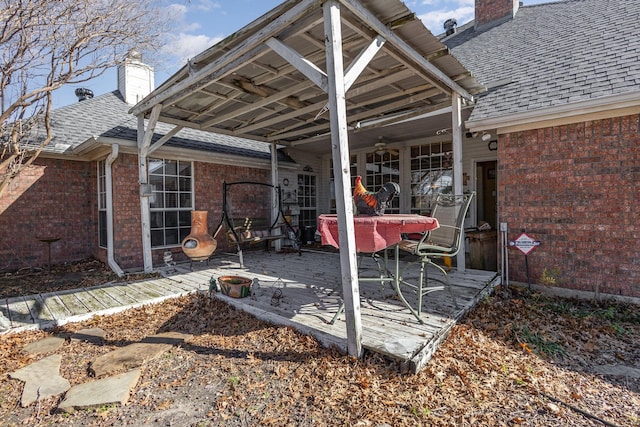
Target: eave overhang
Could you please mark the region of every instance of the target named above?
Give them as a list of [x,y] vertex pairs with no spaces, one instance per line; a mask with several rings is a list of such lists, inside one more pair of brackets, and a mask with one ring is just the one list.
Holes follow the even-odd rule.
[[466,129],[473,132],[496,130],[498,134],[502,134],[589,121],[635,114],[640,114],[640,91],[633,92],[577,102],[520,113],[493,117],[479,120],[469,120],[465,122]]

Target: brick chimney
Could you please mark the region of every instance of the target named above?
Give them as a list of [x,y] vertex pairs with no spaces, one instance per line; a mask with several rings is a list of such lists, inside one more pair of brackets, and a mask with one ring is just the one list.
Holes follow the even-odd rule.
[[132,105],[136,104],[151,92],[154,88],[154,72],[152,67],[142,62],[142,56],[139,52],[133,51],[118,65],[117,71],[118,79],[118,88],[126,103]]
[[520,4],[519,0],[475,0],[475,25],[476,29],[481,28],[489,24],[510,19],[514,17],[518,9]]

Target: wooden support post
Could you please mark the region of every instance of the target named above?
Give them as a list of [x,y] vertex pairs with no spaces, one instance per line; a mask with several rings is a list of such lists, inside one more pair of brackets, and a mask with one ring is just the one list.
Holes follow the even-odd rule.
[[[274,140],[271,144],[271,178],[273,187],[271,194],[271,223],[273,224],[279,215],[279,208],[278,204],[280,199],[280,195],[275,193],[280,190],[279,184],[277,150],[277,145]],[[282,239],[276,239],[274,243],[276,251],[280,251],[282,247]],[[265,244],[270,245],[269,240]],[[286,233],[285,229],[280,231]],[[279,230],[275,230],[276,235]]]
[[138,161],[139,173],[140,195],[141,221],[144,267],[144,271],[149,274],[153,269],[151,246],[150,225],[150,209],[149,196],[143,188],[148,184],[147,163],[147,158],[152,137],[162,108],[162,104],[158,104],[153,107],[149,120],[147,128],[145,130],[144,121],[144,115],[138,115],[138,131],[137,135],[138,149]]
[[330,0],[323,4],[326,51],[327,72],[329,87],[329,102],[332,154],[334,170],[336,201],[340,247],[340,256],[342,283],[347,333],[347,346],[349,355],[356,357],[362,357],[362,346],[361,342],[362,332],[360,300],[352,201],[345,95],[340,9],[340,4],[334,0]]
[[[453,168],[454,194],[463,194],[463,174],[462,151],[462,133],[461,96],[452,90],[452,130]],[[465,267],[466,259],[464,247],[465,247],[464,226],[463,225],[461,248],[456,258],[458,271],[465,271]]]

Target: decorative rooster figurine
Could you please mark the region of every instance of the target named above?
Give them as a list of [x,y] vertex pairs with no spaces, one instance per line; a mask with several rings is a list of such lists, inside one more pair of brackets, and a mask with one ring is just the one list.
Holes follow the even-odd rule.
[[373,216],[379,216],[383,215],[386,208],[390,206],[392,199],[401,192],[398,184],[393,182],[389,182],[385,184],[376,192],[367,191],[361,181],[361,176],[357,176],[356,179],[353,197],[357,212],[360,215]]

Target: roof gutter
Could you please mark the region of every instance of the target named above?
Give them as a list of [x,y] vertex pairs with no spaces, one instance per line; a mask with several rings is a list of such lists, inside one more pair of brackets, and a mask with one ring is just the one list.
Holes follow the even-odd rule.
[[585,101],[581,101],[548,108],[539,109],[531,111],[478,120],[469,120],[464,123],[469,131],[474,132],[497,129],[498,134],[502,134],[587,121],[604,119],[640,113],[640,91],[629,92],[631,93],[613,95]]
[[[195,148],[185,148],[170,146],[165,144],[153,153],[153,157],[166,157],[177,160],[196,161],[206,163],[241,166],[260,169],[271,169],[271,161],[267,159],[252,158],[245,155],[233,154],[222,154],[217,152],[205,151],[199,150]],[[98,142],[104,145],[120,145],[120,151],[124,154],[137,154],[137,149],[133,141],[111,137],[99,137]],[[296,163],[279,162],[279,168],[297,169],[300,166]]]
[[113,190],[112,169],[112,165],[119,155],[119,148],[118,144],[113,144],[111,147],[111,153],[107,158],[105,164],[106,198],[107,216],[107,245],[108,265],[120,278],[125,274],[115,260],[114,253],[114,241],[113,218]]

